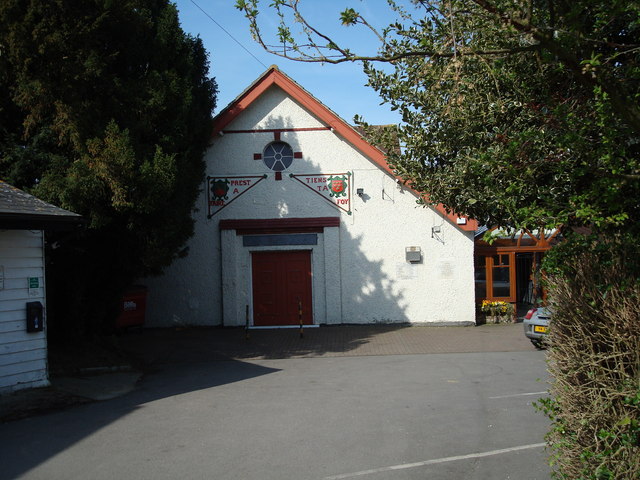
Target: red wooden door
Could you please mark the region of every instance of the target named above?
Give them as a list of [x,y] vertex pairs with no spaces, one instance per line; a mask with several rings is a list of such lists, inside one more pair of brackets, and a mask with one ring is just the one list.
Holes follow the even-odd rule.
[[254,321],[254,326],[299,325],[298,300],[302,302],[303,324],[312,324],[311,259],[309,251],[278,251],[276,252],[252,252],[253,301]]

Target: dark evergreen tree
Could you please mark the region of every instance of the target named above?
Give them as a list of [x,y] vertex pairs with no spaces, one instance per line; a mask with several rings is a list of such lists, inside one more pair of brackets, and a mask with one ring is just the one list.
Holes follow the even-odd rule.
[[48,272],[49,316],[58,331],[88,332],[111,325],[122,291],[137,277],[158,273],[180,255],[193,231],[192,212],[204,174],[203,154],[208,142],[217,88],[209,73],[209,60],[200,39],[186,34],[180,27],[176,7],[167,0],[1,0],[0,5],[0,121],[0,174],[5,180],[45,200],[86,216],[87,228],[81,233],[52,235]]

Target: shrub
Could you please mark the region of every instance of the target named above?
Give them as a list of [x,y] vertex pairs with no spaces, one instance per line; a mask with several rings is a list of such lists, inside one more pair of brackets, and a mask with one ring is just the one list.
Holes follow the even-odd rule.
[[574,250],[572,262],[562,261],[563,271],[556,270],[549,278],[553,316],[550,329],[548,361],[553,380],[550,392],[552,397],[541,402],[542,407],[552,421],[552,428],[546,437],[552,452],[551,462],[554,467],[554,478],[567,479],[639,479],[640,475],[640,286],[637,266],[638,256],[637,240],[618,238],[583,244],[582,254]]

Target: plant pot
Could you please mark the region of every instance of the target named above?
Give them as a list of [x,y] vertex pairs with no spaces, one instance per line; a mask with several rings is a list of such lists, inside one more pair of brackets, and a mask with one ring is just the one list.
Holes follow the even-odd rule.
[[508,314],[505,314],[501,315],[487,315],[486,318],[486,324],[491,324],[512,323],[512,316]]

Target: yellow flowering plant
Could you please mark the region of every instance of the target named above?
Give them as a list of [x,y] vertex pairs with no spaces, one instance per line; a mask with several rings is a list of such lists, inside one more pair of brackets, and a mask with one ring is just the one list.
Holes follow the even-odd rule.
[[503,315],[507,314],[512,308],[511,304],[507,302],[501,301],[497,301],[483,300],[480,309],[482,312],[492,316],[496,316]]

